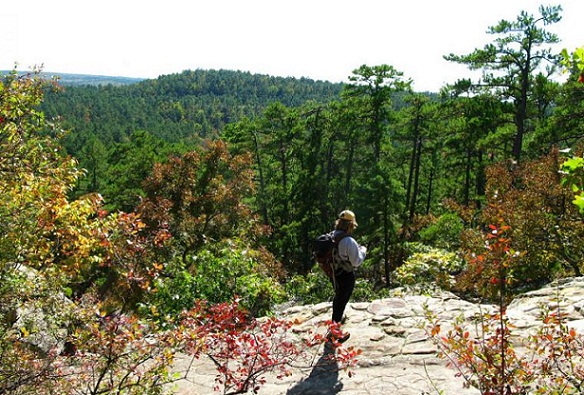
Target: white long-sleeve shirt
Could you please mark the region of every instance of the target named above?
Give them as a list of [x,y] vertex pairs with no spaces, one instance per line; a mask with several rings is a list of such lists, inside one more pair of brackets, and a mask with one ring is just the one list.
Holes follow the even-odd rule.
[[[350,236],[342,238],[338,244],[338,253],[342,260],[351,262],[351,265],[355,268],[359,267],[363,262],[366,257],[367,250],[365,246],[360,246],[354,238]],[[340,233],[342,231],[335,231],[335,236],[338,232]]]

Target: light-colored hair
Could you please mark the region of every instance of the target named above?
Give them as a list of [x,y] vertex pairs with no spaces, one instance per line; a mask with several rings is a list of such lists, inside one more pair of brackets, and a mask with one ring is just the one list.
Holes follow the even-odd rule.
[[352,221],[343,219],[337,219],[335,225],[335,229],[338,230],[344,231],[348,233],[351,233],[354,229],[354,224]]

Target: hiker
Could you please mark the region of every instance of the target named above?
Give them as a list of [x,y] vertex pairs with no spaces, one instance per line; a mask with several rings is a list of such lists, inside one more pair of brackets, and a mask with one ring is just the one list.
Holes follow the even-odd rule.
[[[335,240],[339,240],[337,246],[334,259],[340,261],[331,279],[335,292],[333,303],[332,322],[340,325],[342,321],[345,308],[353,292],[356,280],[355,276],[354,269],[360,266],[365,258],[367,250],[365,246],[360,246],[355,239],[351,236],[357,225],[355,214],[349,210],[345,210],[340,213],[335,225],[335,229],[333,233]],[[349,332],[345,332],[335,339],[341,343],[347,340],[350,336]],[[330,338],[334,335],[329,331],[326,338]]]

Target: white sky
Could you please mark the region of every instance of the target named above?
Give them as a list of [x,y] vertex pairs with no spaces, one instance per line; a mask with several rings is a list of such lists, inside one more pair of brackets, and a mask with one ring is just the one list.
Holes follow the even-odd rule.
[[539,5],[563,5],[562,21],[547,28],[559,35],[562,41],[559,47],[571,50],[584,44],[584,0],[558,0],[550,2],[530,0],[256,0],[28,0],[9,7],[0,7],[0,70],[11,70],[16,62],[20,70],[29,70],[36,65],[43,65],[43,71],[117,76],[155,78],[163,74],[179,73],[187,69],[218,69],[239,70],[276,76],[304,77],[335,82],[347,81],[353,70],[364,64],[371,66],[389,63],[413,80],[416,91],[438,91],[444,84],[469,75],[465,67],[443,60],[442,56],[450,53],[466,54],[492,41],[494,37],[485,33],[488,27],[503,19],[514,21],[522,9],[537,16]]

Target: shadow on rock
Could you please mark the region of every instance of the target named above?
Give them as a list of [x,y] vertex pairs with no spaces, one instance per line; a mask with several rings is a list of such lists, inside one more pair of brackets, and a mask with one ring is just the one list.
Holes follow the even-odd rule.
[[338,379],[339,375],[338,368],[335,358],[335,349],[327,342],[324,347],[324,352],[313,368],[309,376],[287,391],[287,395],[326,395],[339,393],[344,386]]

